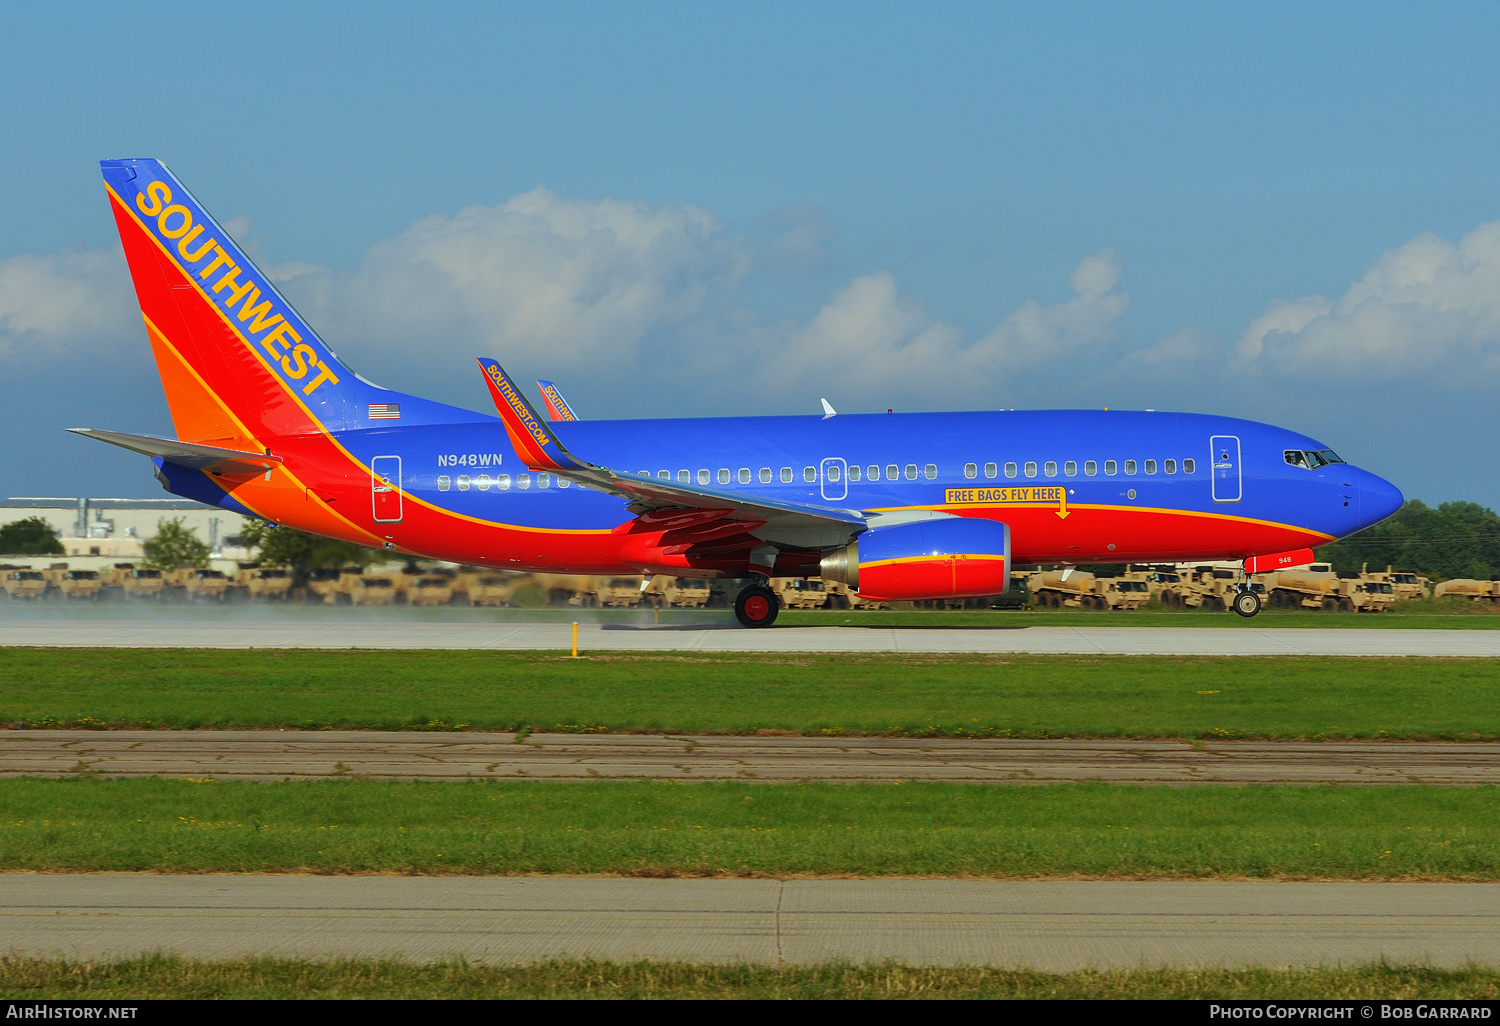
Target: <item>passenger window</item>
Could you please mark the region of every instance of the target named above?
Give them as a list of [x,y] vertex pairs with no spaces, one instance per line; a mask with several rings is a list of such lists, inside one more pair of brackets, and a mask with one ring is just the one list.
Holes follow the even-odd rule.
[[936,465],[928,463],[924,467],[923,472],[926,479],[931,480],[936,479],[938,471]]
[[1044,466],[1044,474],[1049,478],[1057,476],[1058,467],[1056,461],[1047,461]]
[[726,484],[730,482],[731,478],[730,471],[726,468],[720,468],[717,473],[717,481],[721,484]]
[[1013,462],[1006,462],[1004,470],[1006,478],[1016,478],[1018,471],[1017,464]]
[[1106,476],[1114,476],[1117,472],[1117,463],[1113,460],[1107,460],[1104,464],[1104,472]]
[[546,489],[550,487],[551,479],[550,475],[546,473],[539,473],[537,476],[537,485],[539,489]]
[[697,473],[697,480],[699,484],[706,485],[710,483],[710,471],[707,469],[699,469]]
[[880,469],[878,465],[871,465],[866,468],[867,472],[867,479],[871,481],[878,481],[880,478]]
[[1037,476],[1038,468],[1037,463],[1033,462],[1027,462],[1025,465],[1025,476],[1028,478],[1034,478]]
[[457,486],[460,491],[468,491],[470,487],[470,478],[466,475],[459,475],[457,479]]
[[816,467],[808,466],[804,468],[803,476],[805,482],[816,482],[817,478],[817,472]]
[[791,467],[782,467],[780,470],[780,480],[784,483],[789,483],[793,481],[793,472]]
[[1186,474],[1193,474],[1195,470],[1195,461],[1191,458],[1187,458],[1182,461],[1183,472]]
[[496,480],[497,486],[499,490],[504,491],[509,490],[512,482],[509,474],[498,474]]
[[1084,467],[1085,476],[1096,476],[1098,470],[1096,461],[1091,460],[1085,462]]
[[1078,468],[1076,461],[1067,461],[1064,465],[1064,475],[1071,477],[1077,476]]
[[740,468],[738,472],[738,479],[740,483],[745,484],[750,483],[752,479],[751,474],[751,470],[748,468]]
[[858,465],[849,465],[847,472],[848,481],[857,482],[861,480],[861,467]]
[[761,483],[770,483],[772,480],[772,472],[770,467],[764,467],[759,469],[759,479]]
[[449,490],[451,485],[451,478],[447,475],[440,475],[437,479],[437,487],[440,492],[445,492]]
[[897,465],[887,465],[886,470],[886,476],[887,480],[898,480],[899,476],[899,469]]
[[1156,461],[1153,459],[1147,459],[1144,464],[1144,472],[1148,475],[1152,475],[1156,473]]
[[964,465],[963,471],[965,478],[970,479],[976,478],[978,473],[978,466],[974,463],[968,463]]
[[1137,465],[1135,460],[1126,460],[1124,463],[1124,473],[1128,476],[1137,474]]
[[1175,474],[1177,470],[1176,460],[1172,459],[1168,459],[1164,461],[1164,472],[1169,475]]
[[918,467],[914,464],[907,464],[904,469],[904,475],[907,480],[916,480],[918,476]]
[[992,479],[996,477],[998,469],[996,463],[992,462],[987,462],[984,467],[984,474],[987,479]]
[[491,480],[488,474],[480,474],[475,478],[474,483],[477,488],[482,492],[487,492],[491,485]]
[[531,485],[531,476],[528,474],[519,474],[517,477],[517,488],[521,490],[528,490]]
[[686,469],[682,469],[678,471],[677,478],[678,483],[685,484],[691,483],[692,476],[690,470]]
[[658,471],[657,476],[659,480],[670,481],[672,476],[670,471],[664,469]]
[[562,489],[566,489],[570,487],[572,482],[566,478],[558,477],[558,486]]

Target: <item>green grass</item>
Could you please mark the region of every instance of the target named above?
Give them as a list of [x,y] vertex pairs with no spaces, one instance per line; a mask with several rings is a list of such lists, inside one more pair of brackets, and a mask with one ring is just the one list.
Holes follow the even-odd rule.
[[975,967],[913,968],[899,965],[729,966],[678,963],[559,961],[520,966],[485,966],[461,961],[417,964],[396,961],[251,959],[215,962],[159,956],[103,963],[0,957],[0,995],[9,1000],[252,999],[302,998],[467,999],[512,998],[751,999],[912,999],[935,998],[1041,999],[1324,1000],[1495,1000],[1500,997],[1500,970],[1477,967],[1454,970],[1376,964],[1342,968],[1148,969],[1056,973]]
[[1285,657],[1189,657],[786,654],[755,655],[597,654],[577,661],[551,653],[452,651],[0,649],[0,723],[35,726],[154,727],[560,730],[1048,737],[1491,739],[1500,737],[1500,664],[1484,659]]
[[117,779],[0,779],[0,869],[18,871],[274,872],[464,874],[614,874],[644,876],[783,875],[1305,879],[1500,879],[1500,788],[1351,787],[1125,788],[1096,784],[1024,788],[928,783],[875,785],[628,782],[210,782],[153,778]]

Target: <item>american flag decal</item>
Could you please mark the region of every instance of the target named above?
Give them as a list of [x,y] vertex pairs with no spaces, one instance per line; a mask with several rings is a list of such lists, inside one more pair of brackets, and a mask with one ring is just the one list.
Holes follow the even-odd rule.
[[368,408],[368,416],[370,420],[395,420],[400,419],[400,405],[395,403],[371,403]]

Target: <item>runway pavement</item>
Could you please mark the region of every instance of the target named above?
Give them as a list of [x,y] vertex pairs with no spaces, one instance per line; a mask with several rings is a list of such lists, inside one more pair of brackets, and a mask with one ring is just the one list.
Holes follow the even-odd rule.
[[534,734],[518,741],[514,734],[480,733],[233,731],[71,731],[23,730],[0,732],[0,776],[62,776],[86,771],[104,776],[155,775],[255,780],[360,776],[381,779],[486,779],[579,780],[611,778],[856,781],[915,779],[1038,784],[1093,780],[1125,784],[1464,784],[1500,783],[1500,743],[1406,743],[1184,742]]
[[0,889],[0,931],[9,954],[87,959],[123,958],[159,951],[206,959],[252,956],[401,958],[422,961],[461,956],[478,962],[513,963],[553,958],[640,959],[772,963],[895,960],[915,965],[971,964],[1022,965],[1044,970],[1173,965],[1318,965],[1378,960],[1449,967],[1500,962],[1500,884],[878,880],[651,880],[645,879],[86,875],[8,875]]
[[[778,627],[762,631],[718,625],[583,624],[579,627],[580,651],[845,652],[1204,655],[1241,656],[1290,655],[1500,657],[1500,630],[1436,629],[1073,626],[1011,626],[959,628],[904,628],[849,626]],[[437,649],[570,651],[572,634],[570,624],[309,618],[300,620],[278,614],[277,618],[214,619],[167,615],[145,619],[20,617],[0,620],[0,646],[190,648]]]

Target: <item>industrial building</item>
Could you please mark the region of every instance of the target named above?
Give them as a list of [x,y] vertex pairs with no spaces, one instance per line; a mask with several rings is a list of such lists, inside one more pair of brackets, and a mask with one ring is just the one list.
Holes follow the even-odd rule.
[[54,528],[67,556],[133,559],[144,556],[142,544],[156,534],[159,520],[179,518],[210,546],[213,557],[230,558],[242,557],[243,551],[225,542],[238,536],[248,518],[211,506],[182,498],[161,498],[13,497],[0,502],[0,525],[39,516]]

